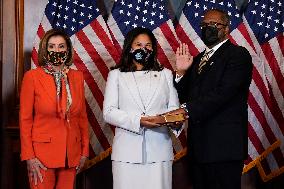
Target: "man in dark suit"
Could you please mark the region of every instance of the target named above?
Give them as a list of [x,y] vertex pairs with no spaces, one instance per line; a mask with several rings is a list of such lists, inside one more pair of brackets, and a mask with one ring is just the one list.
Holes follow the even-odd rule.
[[182,104],[180,108],[173,113],[186,113],[189,119],[188,138],[188,156],[190,160],[190,169],[192,174],[194,189],[241,189],[241,176],[243,167],[243,163],[247,156],[248,134],[247,128],[248,120],[247,101],[252,75],[252,62],[250,54],[245,48],[233,44],[228,40],[229,30],[229,15],[221,10],[214,9],[206,12],[200,26],[202,35],[201,39],[207,47],[205,51],[192,58],[188,51],[188,47],[183,43],[177,50],[176,75],[175,84]]

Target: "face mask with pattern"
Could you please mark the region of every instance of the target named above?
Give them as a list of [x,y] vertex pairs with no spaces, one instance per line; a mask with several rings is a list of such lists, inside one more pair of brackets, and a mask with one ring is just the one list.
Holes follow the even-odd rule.
[[56,52],[54,51],[47,51],[47,61],[53,65],[54,66],[59,66],[63,64],[65,64],[66,61],[68,56],[67,57],[68,53],[67,51]]
[[140,48],[138,49],[134,49],[136,50],[131,49],[130,53],[132,54],[132,58],[137,62],[140,64],[145,65],[147,64],[149,59],[152,54],[153,51],[146,48]]

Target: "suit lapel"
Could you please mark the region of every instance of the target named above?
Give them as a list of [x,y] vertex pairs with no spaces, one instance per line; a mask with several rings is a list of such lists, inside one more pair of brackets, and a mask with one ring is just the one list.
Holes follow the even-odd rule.
[[46,92],[47,95],[49,99],[55,103],[56,103],[56,91],[55,82],[53,76],[44,72],[45,71],[41,68],[38,68],[38,72],[37,72],[39,76],[38,77],[39,81],[41,84],[43,88]]
[[149,91],[148,91],[149,93],[146,106],[146,110],[148,110],[151,106],[151,105],[155,100],[155,96],[157,92],[162,85],[161,84],[161,77],[162,77],[161,75],[163,71],[157,72],[159,71],[155,71],[150,73],[151,75],[151,86]]
[[193,84],[198,82],[200,79],[200,75],[202,74],[198,74],[198,70],[199,64],[201,60],[201,58],[205,52],[205,49],[201,54],[197,55],[196,60],[194,60],[193,68],[191,69],[193,69],[191,73],[192,75],[189,77],[193,78]]
[[230,43],[229,39],[228,41],[227,41],[219,47],[216,51],[209,59],[207,63],[204,67],[204,68],[200,75],[199,73],[200,77],[202,77],[205,73],[206,75],[206,72],[210,71],[211,68],[215,66],[218,61],[222,56],[222,54],[227,47]]
[[[126,72],[128,73],[123,73],[121,74],[123,81],[126,85],[127,89],[128,88],[130,95],[133,99],[139,108],[140,110],[144,112],[144,105],[147,111],[152,103],[155,96],[156,92],[160,86],[161,74],[161,72],[151,72],[147,74],[150,74],[150,79],[151,79],[149,88],[143,89],[139,87],[139,92],[138,89],[137,83],[139,85],[138,80],[136,84],[136,82],[132,72]],[[140,90],[147,90],[147,102],[143,104],[142,100],[142,96],[140,97],[142,91]]]
[[[198,75],[202,76],[211,69],[212,66],[214,66],[216,61],[217,61],[218,57],[219,56],[215,55],[215,53],[211,56],[213,57],[210,57],[208,61],[205,66],[204,65],[202,72]],[[219,49],[215,52],[217,53],[217,52]]]
[[133,73],[131,72],[123,72],[120,74],[122,79],[129,91],[130,95],[136,104],[139,108],[140,109],[144,112],[144,108],[140,97],[139,95],[139,91],[138,90],[137,85],[133,76]]
[[79,106],[73,105],[79,102],[78,99],[78,94],[77,94],[80,90],[78,84],[76,84],[80,82],[77,81],[76,83],[76,77],[75,79],[74,71],[70,69],[68,73],[67,72],[69,87],[70,87],[72,102],[70,108],[70,112],[72,111],[72,107],[79,107]]

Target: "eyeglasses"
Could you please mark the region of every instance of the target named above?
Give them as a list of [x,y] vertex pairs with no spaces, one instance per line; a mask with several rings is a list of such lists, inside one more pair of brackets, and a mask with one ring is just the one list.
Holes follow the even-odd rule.
[[216,22],[210,21],[212,22],[207,23],[203,22],[201,22],[199,26],[200,26],[201,29],[205,27],[209,26],[213,27],[218,28],[218,26],[227,26],[227,24],[224,24]]

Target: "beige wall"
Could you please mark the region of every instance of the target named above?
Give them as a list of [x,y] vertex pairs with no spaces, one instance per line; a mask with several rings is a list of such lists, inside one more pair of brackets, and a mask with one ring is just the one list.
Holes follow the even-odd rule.
[[45,6],[47,2],[47,0],[25,0],[24,15],[24,44],[25,64],[25,70],[29,68],[30,66],[31,53],[33,46],[33,42],[35,38],[37,30],[38,27],[42,19]]

